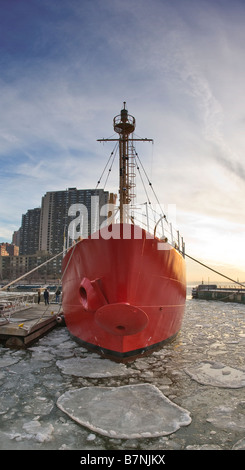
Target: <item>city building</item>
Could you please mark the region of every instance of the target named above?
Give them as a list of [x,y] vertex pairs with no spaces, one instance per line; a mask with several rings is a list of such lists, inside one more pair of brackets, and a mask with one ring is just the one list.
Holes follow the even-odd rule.
[[[72,245],[74,240],[81,238],[85,238],[98,229],[108,216],[107,209],[103,211],[100,209],[107,204],[115,204],[116,200],[116,196],[107,192],[102,189],[87,189],[83,190],[74,188],[60,191],[52,191],[48,192],[42,197],[41,208],[29,209],[26,214],[22,214],[22,221],[20,229],[14,232],[12,239],[12,244],[5,243],[0,246],[0,280],[13,280],[18,278],[54,256]],[[41,280],[45,282],[49,279],[58,279],[61,277],[62,265],[62,254],[32,274],[27,278],[29,282],[34,281]]]
[[6,245],[5,243],[1,243],[0,248],[0,256],[9,256],[9,254],[6,249]]
[[12,255],[16,256],[19,255],[19,247],[14,244],[12,244],[5,242],[7,243],[0,243],[0,256],[7,256]]
[[19,247],[20,245],[20,229],[16,231],[14,231],[12,238],[12,244],[13,244]]
[[44,250],[52,254],[56,254],[62,251],[64,247],[71,246],[73,240],[78,238],[79,236],[85,238],[92,232],[98,229],[104,217],[100,215],[100,208],[109,202],[109,193],[101,189],[89,189],[81,190],[74,188],[70,188],[64,191],[47,192],[42,198],[39,239],[39,250],[42,251]]
[[49,254],[44,252],[38,252],[34,255],[4,256],[0,256],[0,281],[5,283],[11,280],[15,280],[17,279],[26,273],[28,273],[38,266],[44,264],[41,268],[32,272],[25,278],[20,281],[24,283],[26,282],[30,283],[41,282],[45,284],[50,281],[50,280],[57,283],[61,276],[61,262],[58,258],[54,259],[45,265],[44,263],[48,260],[53,257]]
[[20,255],[31,255],[36,253],[39,249],[39,240],[40,222],[41,208],[34,208],[36,209],[31,209],[27,211],[27,213],[22,215],[22,223],[20,229]]

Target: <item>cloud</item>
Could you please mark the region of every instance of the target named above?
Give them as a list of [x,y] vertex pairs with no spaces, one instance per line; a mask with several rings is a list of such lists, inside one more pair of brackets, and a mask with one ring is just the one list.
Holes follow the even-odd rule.
[[[208,1],[141,1],[129,0],[85,1],[32,2],[31,8],[26,0],[10,7],[5,3],[2,8],[0,100],[1,110],[0,125],[1,198],[0,217],[3,221],[1,236],[19,226],[22,213],[39,205],[46,191],[74,187],[95,187],[112,149],[110,145],[98,144],[97,139],[113,135],[112,118],[120,112],[123,101],[127,101],[128,111],[136,117],[136,135],[154,139],[154,146],[143,144],[137,145],[137,149],[152,180],[159,199],[164,204],[176,204],[184,231],[193,230],[186,222],[193,216],[196,221],[195,240],[201,239],[204,228],[199,215],[214,217],[218,227],[220,217],[239,226],[230,236],[240,241],[239,227],[242,233],[245,167],[243,161],[245,143],[243,138],[244,116],[243,90],[244,72],[244,5],[236,0],[232,4]],[[108,189],[115,186],[118,178],[118,171],[116,166],[116,175]],[[180,214],[188,214],[186,220]],[[7,211],[12,217],[6,219]],[[210,234],[214,229],[209,225]]]

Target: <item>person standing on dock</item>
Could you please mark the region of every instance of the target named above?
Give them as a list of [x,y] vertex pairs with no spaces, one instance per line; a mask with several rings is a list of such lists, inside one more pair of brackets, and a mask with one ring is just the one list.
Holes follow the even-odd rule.
[[60,294],[61,294],[59,287],[58,287],[55,293],[56,295],[56,303],[59,303]]
[[41,292],[39,288],[38,290],[38,305],[40,303],[41,297]]
[[47,288],[46,288],[44,292],[44,297],[45,305],[48,305],[49,303],[49,292]]

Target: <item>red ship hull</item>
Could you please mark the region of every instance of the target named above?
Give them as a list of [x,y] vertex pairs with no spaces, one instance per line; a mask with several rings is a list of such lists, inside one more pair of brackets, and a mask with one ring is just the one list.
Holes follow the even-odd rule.
[[185,262],[181,254],[167,243],[163,243],[138,227],[126,224],[114,224],[99,231],[89,238],[81,241],[68,251],[63,261],[62,304],[67,328],[75,339],[82,345],[116,361],[127,361],[160,347],[167,341],[172,340],[177,334],[180,329],[184,313],[186,293]]

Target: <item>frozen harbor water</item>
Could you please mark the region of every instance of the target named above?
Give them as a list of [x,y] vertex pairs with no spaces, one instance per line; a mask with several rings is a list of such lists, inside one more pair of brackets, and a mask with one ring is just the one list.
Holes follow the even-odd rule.
[[[142,357],[127,365],[115,364],[86,351],[74,342],[65,328],[57,328],[38,341],[35,345],[27,350],[11,350],[0,347],[0,450],[30,450],[129,450],[194,450],[198,449],[245,450],[245,362],[245,305],[187,299],[185,318],[181,332],[173,343],[147,357]],[[119,416],[131,417],[126,401],[124,414],[122,408],[121,396],[117,395],[120,390],[135,391],[141,383],[143,393],[141,407],[144,411],[154,398],[161,407],[165,401],[173,407],[178,416],[170,419],[169,431],[165,432],[163,425],[148,408],[140,418],[135,402],[132,406],[135,433],[130,433],[125,423],[126,435],[120,436]],[[83,403],[98,398],[97,392],[102,390],[104,399],[113,391],[109,401],[111,405],[110,414],[115,416],[115,429],[104,435],[100,432],[101,420],[96,423],[96,413],[88,418],[92,420],[92,426],[86,426],[87,417],[83,414],[77,415],[76,411],[69,415],[66,410],[61,409],[67,397],[78,397]],[[184,415],[184,424],[179,424],[182,420],[179,413]],[[136,417],[140,421],[137,429]],[[108,400],[102,406],[108,406]],[[154,423],[158,428],[151,428]]]

